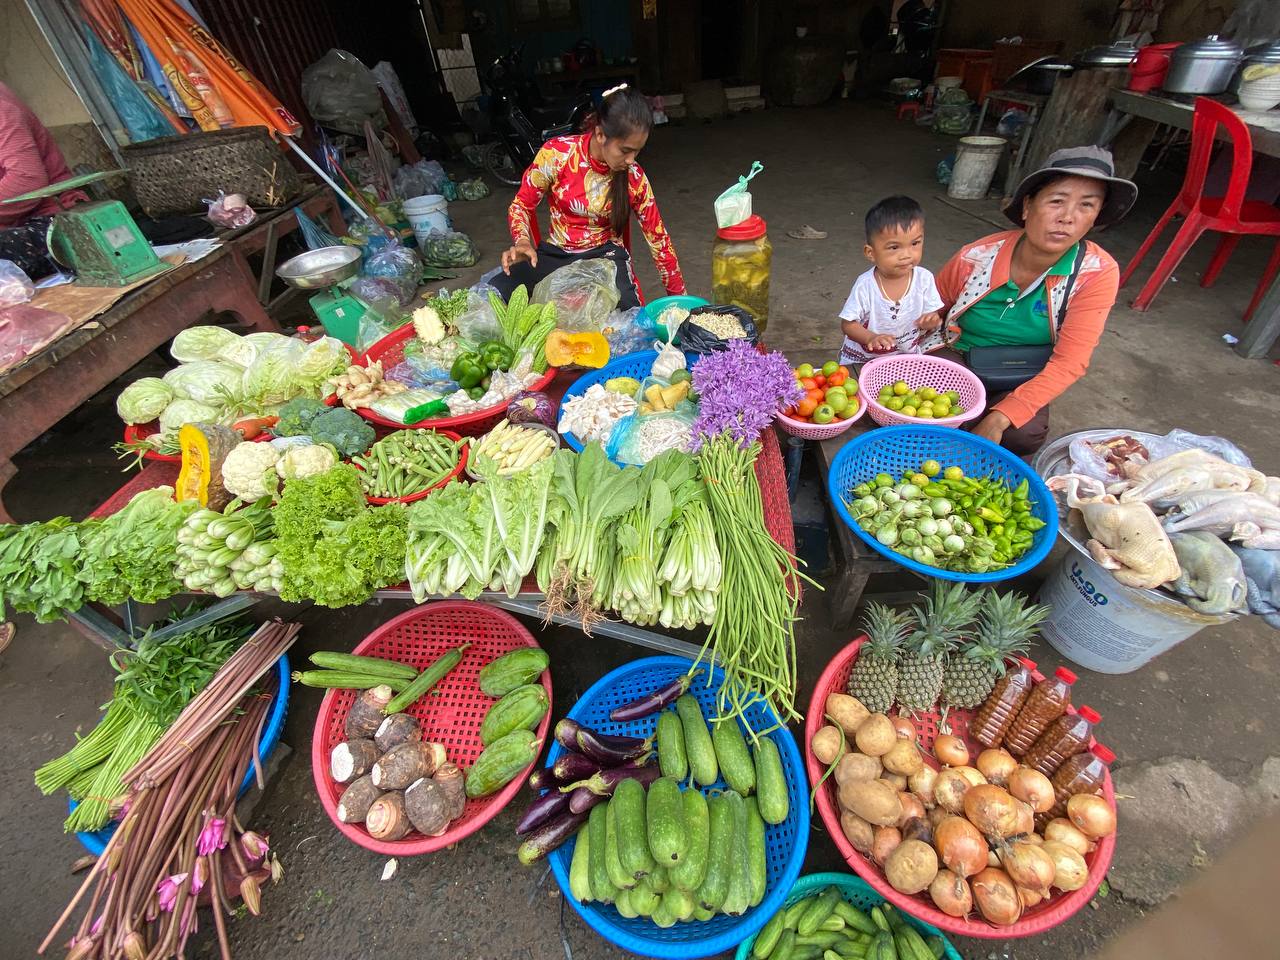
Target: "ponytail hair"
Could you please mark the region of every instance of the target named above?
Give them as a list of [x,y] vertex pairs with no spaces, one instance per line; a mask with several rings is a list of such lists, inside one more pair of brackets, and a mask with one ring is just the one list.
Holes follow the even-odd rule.
[[[647,99],[642,93],[626,84],[604,91],[599,108],[586,116],[583,125],[584,131],[591,131],[598,127],[607,139],[621,138],[637,132],[649,133],[653,125],[653,114]],[[614,235],[622,237],[631,214],[628,178],[630,172],[625,169],[612,175],[610,186],[611,214],[610,225]]]

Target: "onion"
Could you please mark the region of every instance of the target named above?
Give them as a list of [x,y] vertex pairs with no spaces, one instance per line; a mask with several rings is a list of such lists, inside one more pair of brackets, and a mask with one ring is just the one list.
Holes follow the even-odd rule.
[[988,846],[982,836],[974,825],[960,816],[949,816],[934,827],[934,844],[944,865],[950,870],[962,877],[973,876],[987,865]]
[[1094,840],[1111,835],[1116,830],[1116,815],[1110,804],[1102,797],[1097,795],[1077,794],[1068,799],[1067,813],[1072,824],[1089,839]]
[[1047,897],[1049,886],[1053,883],[1055,875],[1055,862],[1040,846],[1020,841],[1001,846],[1000,858],[1003,867],[1016,884],[1034,891]]
[[1056,818],[1048,823],[1044,830],[1044,837],[1046,841],[1062,843],[1073,849],[1082,856],[1090,852],[1094,844],[1068,820],[1064,818]]
[[965,879],[947,869],[939,870],[928,890],[934,903],[942,912],[954,917],[964,917],[973,909],[972,894]]
[[958,737],[948,733],[938,735],[933,746],[934,754],[940,762],[949,766],[963,766],[969,763],[969,752],[963,741]]
[[938,771],[932,767],[925,765],[921,771],[908,777],[909,788],[928,810],[935,806],[934,789]]
[[1035,826],[1034,811],[1030,804],[1015,798],[1014,804],[1017,815],[1015,834],[1028,835],[1034,834]]
[[875,828],[871,852],[871,858],[882,867],[888,857],[899,845],[902,841],[902,835],[898,828],[892,827],[879,826]]
[[987,866],[992,867],[1000,867],[1000,861],[998,856],[994,850],[990,849],[989,848],[987,856]]
[[988,867],[975,876],[971,882],[974,899],[980,912],[985,919],[996,925],[1011,925],[1019,919],[1022,911],[1022,904],[1013,881],[1002,869]]
[[988,781],[997,785],[1004,786],[1010,773],[1017,768],[1018,764],[1016,759],[1003,748],[991,748],[981,752],[976,760],[976,767]]
[[927,819],[919,817],[907,820],[901,827],[903,841],[910,839],[918,840],[932,845],[934,841],[933,828]]
[[1044,900],[1046,896],[1035,890],[1020,886],[1015,886],[1024,910],[1035,906]]
[[1061,842],[1047,841],[1038,848],[1054,862],[1055,874],[1052,885],[1060,890],[1069,891],[1080,889],[1088,880],[1088,868],[1082,856],[1075,850]]
[[917,730],[913,721],[906,717],[902,716],[896,716],[890,718],[898,738],[907,739],[915,743],[917,737]]
[[971,784],[962,773],[953,768],[948,768],[938,772],[934,787],[934,797],[937,804],[951,813],[961,813],[964,808],[964,797],[967,791],[971,789]]
[[946,819],[954,815],[941,806],[934,806],[928,809],[927,818],[932,828],[936,830],[937,826]]
[[904,826],[909,819],[916,818],[925,818],[925,809],[920,800],[912,793],[901,791],[899,797],[902,807],[902,814],[899,820],[899,827]]
[[988,782],[984,775],[973,766],[964,765],[955,767],[955,769],[962,774],[971,786],[980,786]]
[[1008,776],[1007,789],[1015,797],[1030,804],[1034,812],[1043,813],[1051,810],[1056,800],[1054,788],[1048,777],[1031,767],[1019,766]]
[[1019,827],[1019,814],[1013,797],[1004,789],[994,785],[986,784],[970,788],[964,795],[963,804],[965,815],[986,837],[993,841],[1014,835]]

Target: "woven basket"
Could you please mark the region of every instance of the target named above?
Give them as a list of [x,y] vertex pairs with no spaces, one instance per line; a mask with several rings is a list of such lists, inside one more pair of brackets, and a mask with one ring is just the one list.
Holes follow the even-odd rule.
[[242,194],[255,210],[283,206],[303,190],[302,180],[285,155],[273,141],[264,125],[157,138],[121,148],[135,194],[144,212],[151,217],[205,212],[207,200],[215,199],[219,192]]

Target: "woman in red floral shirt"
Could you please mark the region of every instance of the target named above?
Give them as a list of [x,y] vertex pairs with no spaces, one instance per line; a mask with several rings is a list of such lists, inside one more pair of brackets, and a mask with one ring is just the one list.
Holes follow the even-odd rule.
[[[529,288],[554,270],[578,259],[605,258],[616,263],[620,310],[641,305],[630,258],[623,241],[632,212],[638,218],[667,294],[686,292],[673,244],[663,223],[649,181],[635,159],[647,141],[654,120],[645,96],[625,85],[606,92],[585,133],[551,139],[545,143],[526,172],[507,214],[513,245],[502,256],[503,274],[490,281],[506,298],[521,283]],[[548,237],[535,245],[537,206],[545,195],[549,198],[550,228]]]

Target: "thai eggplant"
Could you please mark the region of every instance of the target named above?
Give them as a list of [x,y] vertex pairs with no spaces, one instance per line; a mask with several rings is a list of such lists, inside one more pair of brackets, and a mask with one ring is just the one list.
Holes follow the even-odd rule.
[[637,766],[627,765],[600,771],[589,778],[560,788],[561,792],[573,792],[579,789],[586,789],[599,796],[611,796],[619,783],[627,779],[634,779],[646,786],[662,775],[657,765]]

